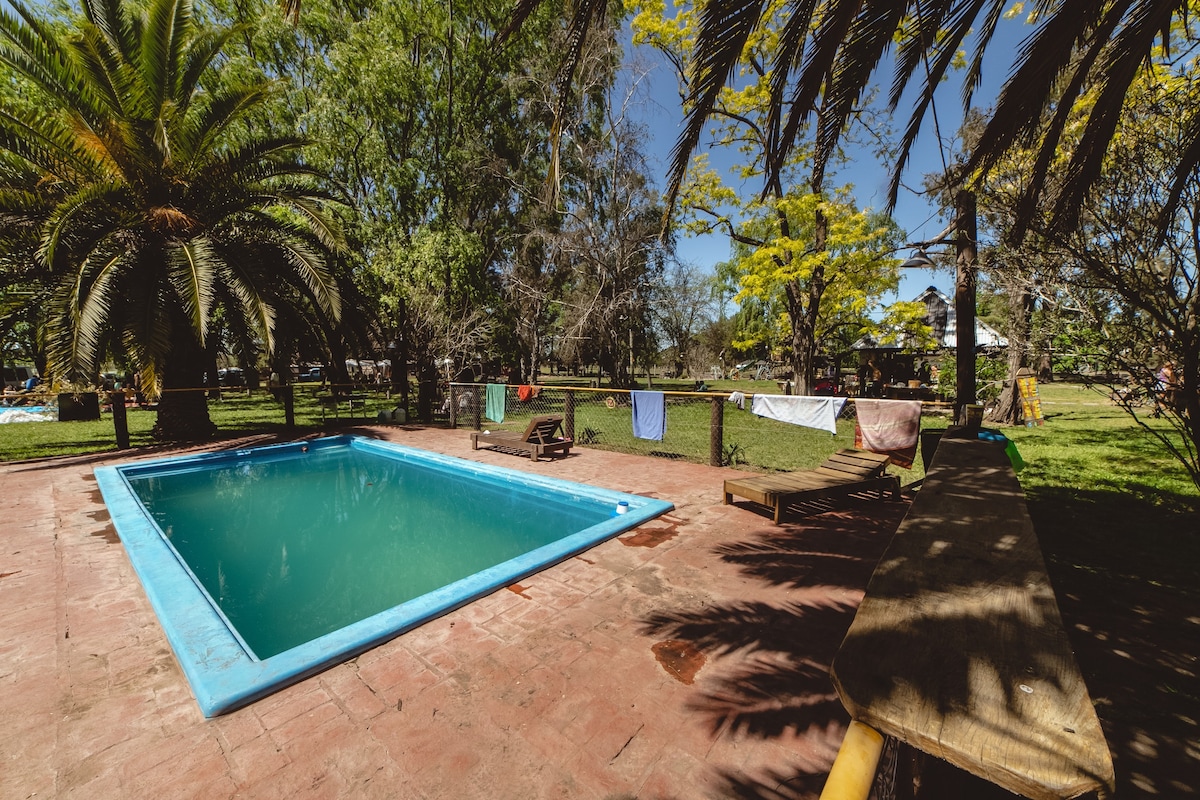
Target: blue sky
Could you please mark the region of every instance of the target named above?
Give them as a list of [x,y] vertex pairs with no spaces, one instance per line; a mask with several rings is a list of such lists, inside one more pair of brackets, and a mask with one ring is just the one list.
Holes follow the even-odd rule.
[[[948,162],[955,155],[949,148],[963,117],[958,82],[953,78],[940,88],[935,107],[944,148],[940,148],[929,117],[903,176],[903,188],[892,216],[907,233],[906,242],[933,239],[946,228],[950,218],[924,197],[912,190],[920,187],[925,174],[942,170],[942,151]],[[663,188],[670,152],[679,134],[682,118],[675,78],[668,62],[648,47],[633,48],[626,36],[627,64],[630,56],[640,62],[638,66],[649,70],[638,93],[635,114],[649,129],[647,155],[658,186]],[[982,85],[975,91],[974,106],[985,107],[991,103],[1008,73],[1017,44],[1032,29],[1015,20],[1002,20],[985,62]],[[833,185],[854,184],[854,196],[861,207],[884,208],[891,170],[868,151],[853,154],[853,163],[838,174]],[[713,234],[705,237],[680,237],[677,250],[682,260],[707,269],[729,257],[729,239]],[[898,299],[911,299],[931,284],[952,295],[954,279],[950,272],[904,269]],[[894,123],[898,135],[907,121],[909,108],[902,103]],[[710,161],[715,167],[733,163],[732,156],[723,158],[720,152],[708,150]],[[755,183],[747,184],[745,191],[756,192],[760,187]],[[890,70],[880,77],[890,82]]]

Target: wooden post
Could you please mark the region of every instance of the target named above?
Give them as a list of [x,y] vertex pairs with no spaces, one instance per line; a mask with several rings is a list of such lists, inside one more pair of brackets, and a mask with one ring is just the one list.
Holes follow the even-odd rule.
[[722,466],[723,446],[723,418],[724,398],[714,396],[710,398],[711,403],[710,420],[710,466]]
[[575,393],[567,389],[564,393],[564,436],[574,441],[575,437]]
[[820,800],[866,800],[870,796],[873,782],[883,748],[883,735],[859,721],[852,721],[848,729],[820,796]]
[[457,401],[455,389],[455,385],[451,382],[448,386],[449,410],[449,426],[452,430],[457,427]]
[[293,385],[289,383],[281,387],[281,397],[283,402],[285,414],[285,427],[288,431],[295,429],[294,396]]
[[975,272],[977,255],[976,236],[976,199],[974,193],[960,190],[956,198],[956,283],[955,300],[956,322],[956,384],[955,417],[961,424],[963,406],[976,403],[976,368],[975,359],[976,341],[975,337],[976,317],[976,279]]
[[130,442],[125,402],[125,394],[123,390],[117,390],[109,394],[109,402],[112,409],[117,449],[126,449],[130,448]]

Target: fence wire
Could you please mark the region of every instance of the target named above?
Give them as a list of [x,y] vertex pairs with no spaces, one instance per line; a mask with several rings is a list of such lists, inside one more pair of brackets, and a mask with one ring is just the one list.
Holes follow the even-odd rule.
[[[749,410],[751,394],[735,404],[736,392],[664,392],[666,426],[662,441],[634,437],[631,393],[627,390],[577,387],[501,385],[504,397],[502,421],[487,417],[487,384],[453,383],[435,403],[431,423],[462,429],[522,432],[532,417],[548,414],[563,415],[565,433],[582,446],[651,457],[736,467],[756,471],[808,469],[817,466],[836,450],[854,445],[854,399],[844,407],[834,434],[756,416]],[[336,395],[328,384],[304,383],[276,388],[229,387],[176,390],[206,394],[209,416],[219,430],[277,431],[286,427],[286,394],[291,393],[294,425],[300,429],[331,429],[345,424],[400,423],[406,416],[393,414],[401,402],[384,386],[339,386]],[[135,446],[149,444],[156,406],[130,391],[125,395],[129,433]],[[79,418],[111,417],[110,394],[101,391],[96,416]],[[25,396],[21,402],[56,405],[53,393],[40,397]],[[98,431],[79,429],[79,445],[95,440]],[[904,480],[919,478],[924,472],[919,463]]]
[[[666,425],[662,441],[634,438],[631,394],[629,390],[552,387],[521,387],[503,384],[504,400],[502,420],[487,417],[487,384],[457,383],[450,386],[439,413],[451,427],[522,433],[532,417],[548,414],[563,415],[566,434],[583,446],[632,454],[744,468],[759,471],[815,468],[835,450],[854,446],[855,408],[852,399],[845,405],[837,422],[837,433],[807,428],[753,415],[748,396],[739,404],[731,401],[729,393],[664,392]],[[918,476],[924,473],[919,464],[914,466]]]

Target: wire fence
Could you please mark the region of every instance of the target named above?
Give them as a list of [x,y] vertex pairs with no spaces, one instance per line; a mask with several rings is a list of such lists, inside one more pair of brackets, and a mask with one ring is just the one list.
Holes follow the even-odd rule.
[[[721,392],[664,392],[666,423],[662,441],[634,437],[631,391],[593,388],[527,387],[502,384],[504,398],[502,420],[488,416],[487,385],[471,383],[451,383],[439,411],[450,427],[521,433],[533,417],[549,414],[563,415],[564,434],[583,446],[626,453],[759,470],[788,470],[814,468],[836,450],[854,445],[855,410],[854,399],[849,397],[838,419],[836,434],[760,417],[749,411],[752,396]],[[926,413],[930,415],[950,413],[939,404],[927,404]],[[913,466],[918,478],[924,471],[919,463]],[[945,427],[943,420],[932,427]]]
[[[502,421],[487,417],[486,383],[450,383],[434,405],[432,423],[461,429],[522,432],[532,417],[548,414],[563,415],[564,434],[582,446],[645,456],[764,471],[805,469],[817,466],[836,450],[854,445],[854,398],[848,400],[836,424],[836,434],[759,417],[750,412],[752,393],[664,391],[665,431],[661,441],[634,437],[631,393],[627,390],[578,387],[502,385],[504,411]],[[329,429],[348,424],[398,423],[413,420],[387,386],[299,383],[275,388],[224,387],[175,390],[206,395],[209,417],[220,431],[260,432]],[[57,395],[57,419],[97,420],[98,429],[78,428],[79,446],[115,435],[117,447],[151,445],[156,406],[130,390],[120,394],[102,392]],[[51,394],[19,401],[40,406],[53,418],[56,397]],[[926,415],[950,413],[936,404],[926,404]],[[919,461],[904,478],[917,479],[924,473]],[[925,427],[945,428],[945,421],[927,420]],[[15,414],[11,421],[33,417]]]

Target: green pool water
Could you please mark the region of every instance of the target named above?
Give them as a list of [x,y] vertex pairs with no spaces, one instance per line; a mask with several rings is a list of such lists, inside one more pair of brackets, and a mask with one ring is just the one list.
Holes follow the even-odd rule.
[[127,479],[130,486],[203,589],[255,657],[265,659],[608,519],[610,507],[560,494],[517,492],[502,482],[459,474],[449,481],[444,470],[348,448],[331,448],[199,468],[187,468]]

